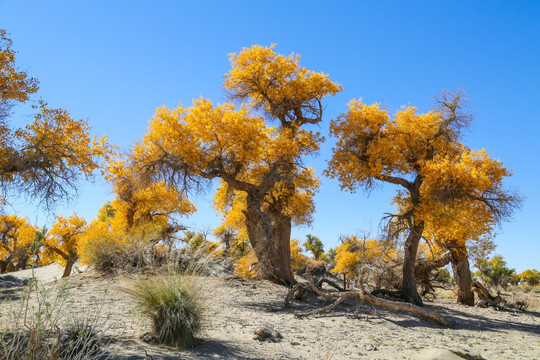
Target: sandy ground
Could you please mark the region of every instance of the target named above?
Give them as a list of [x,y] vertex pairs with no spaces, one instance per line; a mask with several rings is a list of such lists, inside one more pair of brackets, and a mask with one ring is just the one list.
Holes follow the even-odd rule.
[[[358,306],[353,300],[347,301],[330,314],[303,318],[295,317],[294,313],[312,310],[328,304],[313,294],[301,301],[293,301],[289,309],[282,308],[287,289],[268,282],[244,280],[231,275],[201,278],[201,285],[208,291],[209,309],[204,342],[193,349],[181,352],[162,346],[150,345],[141,341],[140,336],[149,330],[148,322],[137,315],[132,302],[123,289],[128,288],[136,278],[132,276],[102,277],[90,271],[45,286],[52,289],[67,281],[72,286],[68,314],[87,314],[101,304],[103,308],[99,323],[112,341],[106,348],[115,358],[132,359],[365,359],[451,359],[452,354],[436,357],[434,348],[456,351],[465,359],[540,359],[540,312],[518,312],[466,307],[454,304],[452,299],[441,299],[427,304],[428,308],[439,312],[450,320],[451,328],[445,328],[413,315],[379,308],[375,310],[368,304]],[[6,314],[19,303],[20,287],[11,287],[0,303],[0,314]],[[265,341],[256,340],[254,332],[267,328],[274,336]],[[40,274],[42,281],[53,280],[45,274]],[[0,318],[1,326],[6,326],[6,315]],[[45,269],[46,274],[52,274],[57,270]],[[20,274],[11,273],[13,278],[21,278]]]
[[[52,264],[34,269],[28,269],[9,273],[0,275],[0,289],[10,288],[25,285],[29,279],[33,278],[42,283],[52,282],[61,278],[64,271],[64,268],[57,264]],[[74,275],[86,271],[87,267],[85,266],[79,266],[77,265],[73,267],[71,274]]]

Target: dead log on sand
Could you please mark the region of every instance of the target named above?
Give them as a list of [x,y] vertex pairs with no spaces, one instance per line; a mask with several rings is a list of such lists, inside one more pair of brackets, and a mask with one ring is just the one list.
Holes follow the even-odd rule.
[[[312,290],[319,295],[326,299],[335,299],[334,303],[325,307],[306,313],[299,313],[295,312],[295,316],[302,317],[318,314],[329,313],[347,298],[357,298],[360,304],[366,301],[375,306],[379,306],[394,310],[403,311],[415,314],[444,326],[448,327],[449,325],[448,321],[442,316],[434,312],[428,311],[418,306],[407,303],[400,303],[387,300],[380,298],[368,293],[362,288],[358,290],[353,290],[343,291],[335,293],[324,292],[315,285],[307,270],[306,277]],[[286,296],[290,300],[291,296]],[[302,284],[304,287],[308,284]]]

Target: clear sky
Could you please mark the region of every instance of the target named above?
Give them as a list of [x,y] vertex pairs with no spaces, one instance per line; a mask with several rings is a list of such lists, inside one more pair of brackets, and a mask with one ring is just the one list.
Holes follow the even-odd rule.
[[[0,27],[8,31],[18,52],[17,65],[41,81],[39,95],[52,106],[67,108],[74,118],[88,119],[95,132],[126,149],[142,136],[156,108],[163,105],[174,107],[181,103],[189,105],[192,99],[203,96],[217,102],[224,102],[222,86],[223,76],[230,68],[228,54],[256,44],[268,46],[275,42],[277,51],[284,54],[297,53],[302,55],[301,64],[309,69],[326,73],[343,86],[343,92],[325,101],[326,109],[320,131],[326,135],[330,120],[346,110],[346,102],[361,96],[366,103],[379,102],[392,111],[403,105],[415,105],[422,111],[429,111],[434,96],[444,88],[452,90],[462,87],[468,94],[475,119],[463,142],[473,149],[485,148],[515,173],[506,185],[518,189],[527,200],[511,221],[503,224],[496,239],[497,250],[516,271],[540,267],[539,217],[540,195],[538,184],[540,177],[540,1],[280,1],[49,1],[0,0]],[[312,227],[295,229],[293,235],[302,239],[307,232],[322,238],[326,248],[336,246],[338,235],[368,232],[375,235],[382,214],[392,210],[389,203],[395,188],[387,186],[370,194],[341,192],[338,183],[323,177]],[[69,215],[74,211],[88,219],[94,218],[100,206],[112,197],[108,184],[99,180],[93,185],[82,185],[77,202],[58,208],[58,214]],[[210,206],[210,194],[193,199],[200,211],[184,221],[196,230],[217,226],[219,220]],[[19,199],[11,209],[39,224],[45,224],[51,218],[33,210],[35,205]],[[333,141],[329,138],[317,158],[309,160],[320,174],[325,167]],[[12,119],[17,124],[24,122],[27,114],[23,108]]]

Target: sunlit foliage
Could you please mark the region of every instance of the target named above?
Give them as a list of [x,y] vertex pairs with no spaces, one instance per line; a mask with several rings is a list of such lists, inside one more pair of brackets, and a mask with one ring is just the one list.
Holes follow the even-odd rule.
[[[116,197],[105,210],[113,229],[126,233],[136,233],[145,238],[150,238],[151,233],[155,234],[154,242],[166,241],[174,234],[183,228],[174,216],[182,216],[190,214],[196,210],[194,205],[187,199],[181,191],[163,181],[155,182],[138,172],[136,167],[129,164],[127,160],[110,161],[107,171],[107,178],[112,184]],[[109,216],[110,212],[114,212],[114,216]]]
[[34,242],[36,229],[29,223],[27,219],[14,215],[0,215],[0,272],[3,273],[10,271],[22,269],[26,268],[27,260],[32,254],[31,246]]
[[99,139],[89,135],[90,128],[85,120],[73,120],[65,109],[51,109],[43,99],[32,105],[35,112],[28,124],[21,128],[13,128],[7,120],[14,105],[27,102],[38,89],[38,81],[19,69],[15,64],[16,53],[12,48],[12,43],[4,30],[0,29],[0,190],[0,196],[9,201],[9,196],[29,195],[33,199],[38,199],[47,208],[58,201],[69,198],[77,188],[77,182],[80,177],[90,177],[98,167],[99,158],[108,156],[112,149],[105,138]]
[[235,267],[235,273],[243,278],[250,279],[254,279],[258,277],[257,268],[257,262],[258,264],[257,258],[252,248],[247,254],[243,256],[236,262]]
[[[136,162],[157,179],[165,180],[171,185],[181,188],[200,189],[204,182],[217,178],[221,180],[215,199],[215,208],[226,216],[223,226],[232,226],[237,232],[245,231],[259,260],[259,273],[264,278],[287,284],[295,282],[290,269],[290,231],[292,224],[309,224],[314,208],[313,196],[320,184],[312,168],[302,166],[302,158],[317,152],[323,139],[319,133],[304,129],[302,125],[319,123],[322,119],[322,98],[341,92],[341,87],[328,79],[327,75],[314,72],[300,66],[298,56],[285,56],[274,53],[274,47],[254,46],[231,56],[232,70],[225,75],[225,88],[230,99],[244,103],[240,108],[230,103],[216,105],[206,99],[195,100],[190,108],[179,105],[176,109],[158,108],[143,141],[133,149]],[[277,127],[269,126],[265,120],[279,122]]]
[[45,247],[46,248],[45,255],[53,261],[60,263],[66,268],[62,277],[66,277],[70,275],[73,266],[79,259],[84,247],[82,235],[87,224],[85,219],[74,214],[68,218],[57,215],[56,221],[52,226],[46,236]]
[[539,284],[540,284],[540,271],[539,271],[535,269],[528,269],[519,274],[519,280],[523,282],[528,284],[531,286],[535,286]]
[[[389,238],[405,238],[405,257],[403,267],[403,299],[418,304],[423,304],[417,292],[414,276],[415,260],[419,242],[425,230],[442,245],[457,242],[463,250],[467,241],[485,241],[477,247],[478,251],[486,252],[491,244],[485,240],[495,225],[510,215],[512,211],[520,202],[517,196],[503,189],[502,181],[512,173],[503,167],[501,162],[490,158],[485,150],[472,151],[459,142],[462,130],[468,125],[469,117],[462,112],[464,101],[461,93],[453,94],[443,93],[436,109],[422,114],[413,107],[403,107],[392,116],[378,104],[364,105],[360,99],[349,102],[349,111],[331,122],[330,131],[338,140],[326,174],[339,180],[342,188],[353,192],[360,187],[370,190],[379,183],[388,183],[400,186],[393,201],[398,207],[397,213],[389,216],[387,230]],[[464,227],[459,227],[465,220],[470,222]]]
[[363,238],[356,236],[350,236],[342,239],[342,243],[336,250],[335,265],[331,272],[338,274],[345,274],[347,279],[356,279],[361,282],[366,283],[370,283],[378,288],[384,286],[391,287],[395,286],[394,271],[395,266],[401,264],[401,254],[397,249],[395,243],[386,239],[379,240]]
[[324,249],[322,241],[317,237],[310,234],[306,234],[306,240],[303,244],[303,245],[306,249],[307,250],[311,252],[314,259],[317,260],[321,259],[322,256],[323,258],[324,253]]
[[246,231],[242,231],[244,227],[240,226],[240,231],[235,230],[235,227],[222,224],[214,230],[213,235],[217,237],[224,246],[223,255],[234,258],[238,258],[242,257],[248,253],[250,247],[249,242]]
[[505,288],[510,284],[514,282],[515,274],[515,270],[507,267],[507,263],[506,262],[501,255],[494,255],[491,259],[485,260],[481,260],[476,263],[476,267],[480,270],[475,274],[484,282],[489,285],[493,286],[498,289]]

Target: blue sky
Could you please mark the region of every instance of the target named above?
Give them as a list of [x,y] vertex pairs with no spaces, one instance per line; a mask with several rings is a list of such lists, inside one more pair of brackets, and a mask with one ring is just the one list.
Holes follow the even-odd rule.
[[[40,95],[52,106],[68,108],[73,117],[88,119],[95,132],[126,149],[142,136],[156,108],[163,105],[170,107],[203,96],[217,102],[224,102],[222,87],[223,76],[230,68],[228,54],[256,44],[264,45],[277,44],[276,51],[285,54],[302,54],[301,65],[326,73],[345,88],[343,92],[325,102],[325,117],[319,131],[326,134],[330,120],[346,110],[346,102],[361,96],[366,103],[379,102],[392,111],[404,104],[417,106],[421,111],[428,111],[435,96],[444,88],[452,90],[462,87],[468,94],[475,119],[463,142],[474,149],[485,148],[515,173],[507,185],[518,190],[527,200],[511,221],[503,224],[496,239],[497,251],[518,271],[540,267],[540,245],[537,226],[540,203],[538,186],[540,146],[537,139],[540,128],[540,2],[533,1],[266,1],[47,1],[0,0],[0,26],[10,33],[18,54],[18,65],[40,80]],[[308,233],[321,237],[326,248],[336,246],[338,235],[369,232],[374,235],[384,212],[391,211],[389,203],[395,188],[386,186],[370,194],[341,192],[337,182],[322,177],[322,186],[316,198],[317,210],[312,227],[295,229],[293,235],[302,238]],[[81,185],[77,202],[58,208],[58,214],[69,215],[74,211],[91,220],[102,204],[113,197],[109,186],[101,180],[92,185]],[[210,195],[193,198],[200,212],[184,221],[196,229],[212,227],[219,223],[210,205]],[[51,220],[26,201],[18,200],[10,209],[40,224]],[[325,168],[333,141],[329,138],[317,158],[309,160],[319,173]],[[12,120],[19,125],[25,121],[26,109],[20,109]]]

